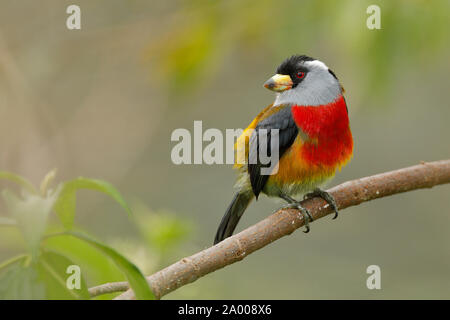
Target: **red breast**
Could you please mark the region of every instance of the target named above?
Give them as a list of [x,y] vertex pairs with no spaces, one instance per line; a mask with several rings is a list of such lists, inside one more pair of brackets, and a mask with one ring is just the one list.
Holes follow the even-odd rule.
[[350,129],[347,109],[345,100],[341,94],[335,101],[325,105],[315,106],[293,106],[292,111],[293,117],[298,127],[309,137],[309,141],[306,141],[301,148],[301,154],[302,160],[310,164],[329,167],[340,166],[349,160],[353,152],[353,141]]

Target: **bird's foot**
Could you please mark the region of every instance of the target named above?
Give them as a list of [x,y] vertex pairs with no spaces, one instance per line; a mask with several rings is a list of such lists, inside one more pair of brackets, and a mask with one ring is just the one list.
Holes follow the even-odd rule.
[[320,197],[326,201],[332,208],[335,213],[333,219],[336,219],[338,216],[338,208],[335,200],[333,196],[329,193],[325,191],[318,188],[317,188],[312,191],[313,192],[307,193],[304,197],[304,199],[309,199],[315,197]]
[[286,209],[293,208],[298,209],[301,213],[304,219],[305,223],[304,223],[306,230],[302,232],[307,233],[310,231],[309,222],[313,222],[313,218],[308,209],[307,209],[300,204],[300,202],[294,201],[296,202],[292,202],[285,206],[280,209]]

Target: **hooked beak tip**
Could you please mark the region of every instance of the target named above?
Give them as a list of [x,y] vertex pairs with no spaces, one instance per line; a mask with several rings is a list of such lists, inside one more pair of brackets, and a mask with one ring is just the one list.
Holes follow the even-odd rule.
[[275,86],[275,81],[272,79],[267,80],[264,84],[264,87],[270,90],[274,88]]

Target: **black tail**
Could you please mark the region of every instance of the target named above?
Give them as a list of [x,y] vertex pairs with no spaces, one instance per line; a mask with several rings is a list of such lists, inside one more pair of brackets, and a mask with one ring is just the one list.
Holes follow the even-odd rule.
[[235,194],[235,195],[231,203],[227,209],[222,219],[218,229],[215,237],[214,244],[216,244],[229,237],[232,235],[241,217],[246,209],[253,198],[252,192],[239,192]]

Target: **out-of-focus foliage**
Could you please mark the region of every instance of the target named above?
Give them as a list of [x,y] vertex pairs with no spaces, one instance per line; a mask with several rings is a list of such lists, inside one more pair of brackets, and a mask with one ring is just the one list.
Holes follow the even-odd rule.
[[420,68],[416,61],[432,60],[443,55],[441,49],[445,48],[447,41],[447,31],[450,26],[448,15],[450,11],[450,2],[446,0],[429,2],[420,0],[414,1],[378,1],[374,3],[381,7],[382,29],[375,32],[366,28],[366,8],[374,1],[316,1],[310,0],[302,1],[240,0],[220,1],[199,0],[195,1],[181,1],[179,8],[165,23],[164,31],[157,40],[152,42],[147,52],[151,65],[153,79],[165,79],[168,86],[180,93],[200,88],[199,83],[211,79],[230,54],[241,48],[254,49],[253,55],[261,57],[275,56],[279,61],[290,54],[303,53],[319,58],[316,53],[322,52],[324,47],[333,48],[326,58],[329,63],[339,63],[333,60],[333,56],[352,56],[353,70],[360,70],[356,77],[365,82],[365,91],[360,94],[374,98],[390,93],[389,89],[395,78],[395,68],[398,64],[409,65],[413,68]]
[[[193,120],[203,120],[204,127],[235,128],[246,126],[261,109],[273,101],[273,94],[261,86],[282,60],[293,53],[304,53],[323,60],[338,76],[345,88],[355,142],[355,157],[332,184],[429,160],[448,158],[448,149],[443,138],[450,134],[448,120],[450,116],[448,84],[450,45],[449,1],[443,0],[271,0],[232,0],[220,1],[198,0],[147,1],[137,0],[77,0],[82,12],[82,30],[67,30],[65,25],[67,2],[59,0],[1,1],[0,8],[0,110],[3,121],[0,127],[0,170],[19,172],[37,185],[44,173],[57,165],[66,180],[82,175],[99,177],[110,181],[122,191],[142,201],[130,202],[134,217],[130,220],[120,205],[95,192],[77,189],[76,218],[71,230],[83,232],[101,239],[139,267],[144,274],[150,274],[178,259],[210,245],[223,211],[230,201],[235,177],[227,166],[190,165],[176,166],[170,161],[170,133],[177,128],[192,128]],[[396,196],[346,210],[342,218],[334,222],[320,221],[308,238],[296,233],[254,254],[244,262],[224,269],[170,294],[167,298],[286,299],[447,298],[449,233],[443,220],[449,186]],[[47,238],[42,242],[46,250],[62,254],[81,268],[88,286],[127,279],[114,262],[80,239],[65,236]],[[0,202],[0,261],[5,261],[30,249],[4,201]],[[250,206],[238,228],[246,228],[280,205],[263,198]],[[367,264],[379,264],[383,270],[383,289],[368,291],[365,286]],[[381,7],[381,31],[366,28],[367,7],[374,4]],[[40,195],[53,178],[51,173],[38,189],[18,176],[14,179],[30,194]],[[45,235],[66,230],[57,216],[50,212]],[[18,268],[24,279],[38,277],[40,273]],[[41,289],[29,286],[28,296],[37,296]],[[11,266],[34,266],[21,258]],[[185,233],[192,223],[196,226],[194,236]],[[73,199],[67,202],[68,212],[74,212]],[[67,214],[67,225],[72,224],[71,214]],[[115,295],[103,295],[98,299],[109,299]],[[177,240],[164,238],[172,233]]]
[[73,180],[68,181],[63,184],[61,192],[53,208],[61,220],[66,229],[71,229],[74,221],[76,205],[76,191],[80,189],[89,189],[103,192],[113,198],[117,202],[131,215],[131,212],[123,198],[117,191],[116,189],[109,184],[103,181],[92,179],[88,179],[81,177],[79,177]]
[[138,299],[149,299],[154,300],[155,298],[148,285],[143,275],[139,269],[132,263],[116,251],[113,249],[87,236],[80,233],[68,232],[63,235],[75,237],[87,243],[115,262],[118,268],[123,272],[127,279],[131,287],[135,293]]
[[[105,192],[131,213],[127,205],[117,190],[106,182],[92,179],[80,178],[59,184],[55,189],[50,188],[55,175],[55,171],[51,171],[41,182],[40,193],[27,180],[17,175],[6,172],[0,172],[0,178],[7,179],[18,184],[23,187],[21,197],[8,189],[3,190],[3,195],[10,217],[0,220],[6,229],[17,225],[26,244],[27,253],[11,258],[0,265],[0,298],[7,299],[88,299],[89,295],[83,273],[79,280],[81,284],[79,288],[71,288],[66,282],[69,274],[68,268],[74,264],[65,254],[77,256],[80,246],[70,246],[71,242],[64,239],[64,245],[58,248],[58,242],[53,244],[54,249],[46,243],[45,239],[71,236],[82,241],[90,247],[84,254],[89,253],[97,255],[90,249],[94,249],[110,259],[126,277],[139,299],[155,299],[144,276],[138,268],[114,249],[100,242],[85,234],[64,231],[72,228],[75,211],[75,191],[79,188],[87,188]],[[47,234],[49,215],[53,210],[57,212],[64,228],[59,227],[60,232]],[[99,263],[97,267],[101,267],[100,272],[104,273],[108,268],[103,269],[105,263]]]
[[132,261],[136,261],[145,274],[152,274],[173,261],[180,258],[180,255],[186,254],[186,249],[191,247],[186,244],[195,227],[190,220],[179,217],[173,212],[166,210],[152,210],[140,201],[136,200],[132,205],[133,216],[132,220],[137,230],[137,237],[131,238],[122,238],[120,237],[111,239],[110,244],[122,252]]
[[173,213],[168,211],[162,210],[155,212],[144,206],[142,203],[138,202],[135,206],[134,212],[136,213],[135,217],[137,225],[143,237],[146,241],[147,245],[155,250],[161,255],[167,255],[173,252],[175,248],[179,247],[180,242],[184,241],[191,232],[193,227],[191,222],[184,219],[180,219]]

